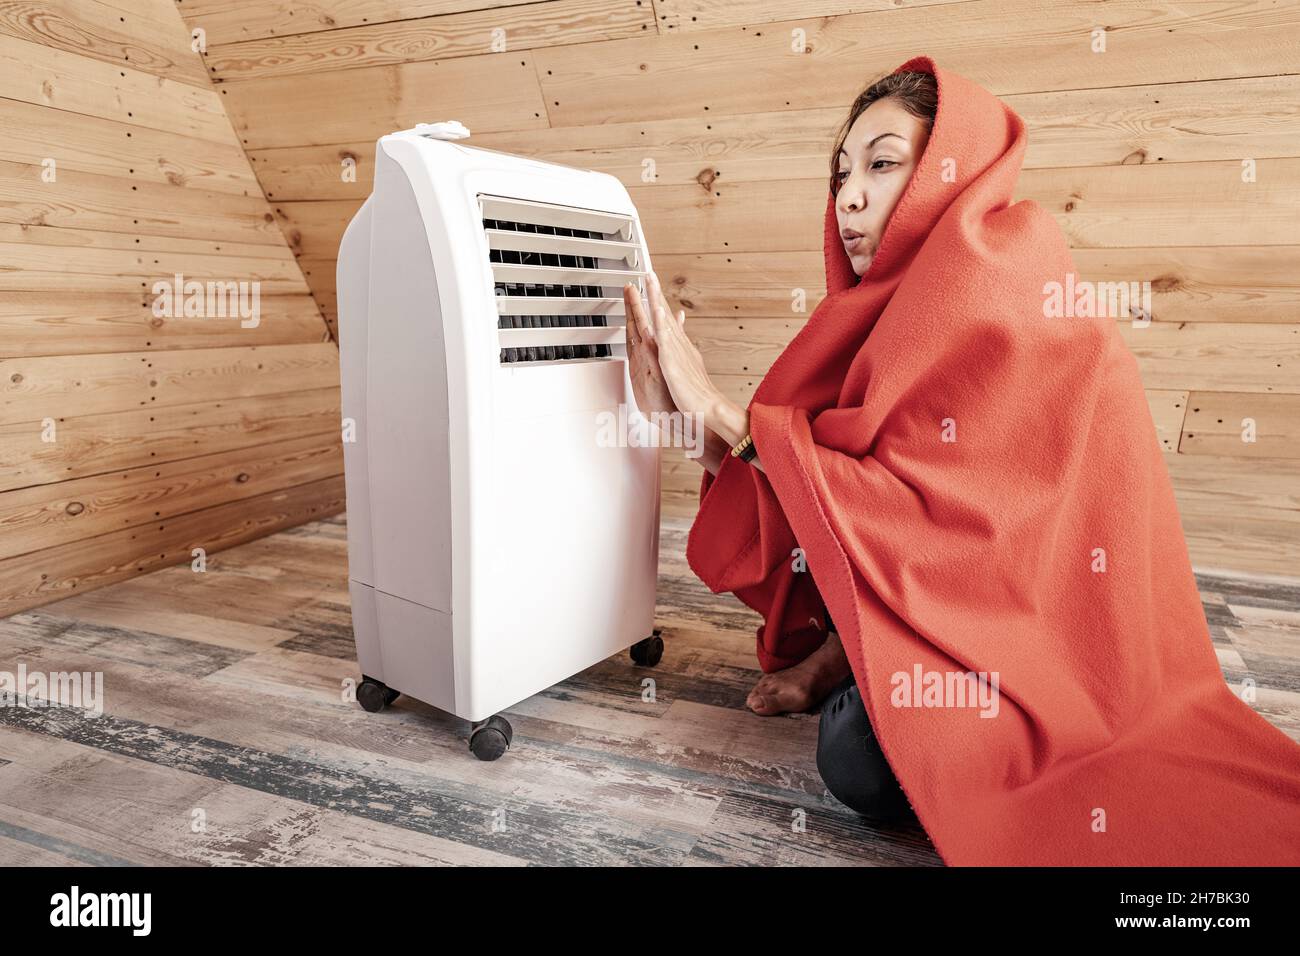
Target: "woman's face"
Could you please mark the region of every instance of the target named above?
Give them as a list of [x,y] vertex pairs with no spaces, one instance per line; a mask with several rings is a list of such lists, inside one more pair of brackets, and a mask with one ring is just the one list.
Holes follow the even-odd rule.
[[838,158],[836,214],[842,242],[855,272],[859,277],[866,272],[880,244],[888,221],[919,161],[929,138],[929,126],[901,106],[895,97],[887,97],[871,104],[853,123]]

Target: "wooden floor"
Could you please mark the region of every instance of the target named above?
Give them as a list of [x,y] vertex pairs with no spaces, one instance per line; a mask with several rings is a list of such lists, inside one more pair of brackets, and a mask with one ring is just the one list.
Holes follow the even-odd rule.
[[[496,763],[480,763],[465,748],[466,723],[404,696],[383,714],[369,714],[342,698],[343,680],[357,677],[346,587],[346,527],[341,517],[297,528],[209,557],[206,574],[176,567],[0,620],[0,670],[103,672],[106,690],[103,717],[55,708],[0,706],[0,864],[641,864],[645,865],[784,864],[939,865],[939,859],[921,829],[873,829],[827,794],[815,768],[816,714],[761,718],[746,710],[743,699],[758,676],[752,641],[759,618],[729,595],[710,595],[683,561],[686,521],[666,518],[662,538],[660,623],[667,644],[664,660],[652,671],[634,667],[623,653],[508,710],[515,747]],[[1300,741],[1300,586],[1202,577],[1205,608],[1226,678],[1235,685],[1249,675],[1258,685],[1257,710]],[[656,702],[642,701],[641,680],[649,674],[657,683]]]

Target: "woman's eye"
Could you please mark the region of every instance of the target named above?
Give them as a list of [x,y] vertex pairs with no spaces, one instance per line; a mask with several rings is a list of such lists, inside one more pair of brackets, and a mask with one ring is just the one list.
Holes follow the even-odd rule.
[[876,160],[872,165],[872,169],[878,168],[880,164],[893,165],[898,165],[895,161],[880,159],[882,160]]
[[842,184],[844,177],[848,176],[848,171],[838,171],[836,174],[836,182]]

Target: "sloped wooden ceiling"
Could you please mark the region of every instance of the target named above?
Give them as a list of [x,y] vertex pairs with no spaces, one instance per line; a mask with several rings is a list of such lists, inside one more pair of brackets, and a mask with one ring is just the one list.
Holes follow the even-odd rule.
[[[1300,79],[1300,7],[1272,2],[1060,2],[1056,0],[933,0],[900,5],[892,0],[565,0],[512,4],[423,0],[180,0],[188,24],[206,31],[206,66],[319,303],[333,321],[334,261],[342,230],[370,189],[375,138],[422,121],[459,119],[473,131],[470,143],[611,172],[626,182],[643,217],[658,269],[683,308],[719,382],[742,404],[823,294],[820,246],[826,160],[833,130],[859,89],[914,54],[925,53],[995,92],[1024,116],[1032,131],[1019,193],[1056,213],[1086,280],[1152,282],[1155,322],[1123,331],[1142,368],[1195,561],[1203,566],[1295,574],[1300,543],[1300,271]],[[675,451],[665,454],[665,508],[689,514],[695,508],[700,466]],[[1241,441],[1242,418],[1258,422],[1258,441]],[[790,311],[796,289],[807,290],[807,312]],[[1247,159],[1256,166],[1253,182],[1241,175]],[[1093,52],[1097,33],[1105,34],[1106,52]],[[348,159],[356,162],[355,182],[343,174]]]
[[[343,508],[337,351],[196,51],[172,0],[36,0],[0,5],[0,380],[0,616],[226,547]],[[247,312],[230,318],[154,315],[155,281],[245,282]]]

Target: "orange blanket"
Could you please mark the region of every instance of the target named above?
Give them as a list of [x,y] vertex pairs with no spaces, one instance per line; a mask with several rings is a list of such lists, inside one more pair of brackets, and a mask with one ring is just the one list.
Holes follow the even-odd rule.
[[713,592],[730,591],[765,617],[757,635],[760,666],[768,672],[800,661],[824,639],[822,597],[839,630],[882,749],[941,857],[951,865],[1300,865],[1300,748],[1228,688],[1217,662],[1138,369],[1112,318],[1046,317],[1047,284],[1078,282],[1066,241],[1052,216],[1032,201],[1011,202],[1026,146],[1024,121],[986,90],[920,56],[898,68],[933,72],[939,84],[939,108],[929,142],[861,282],[844,254],[829,196],[824,233],[827,296],[762,380],[748,409],[762,472],[735,457],[701,480],[701,506],[688,539],[687,561]]

